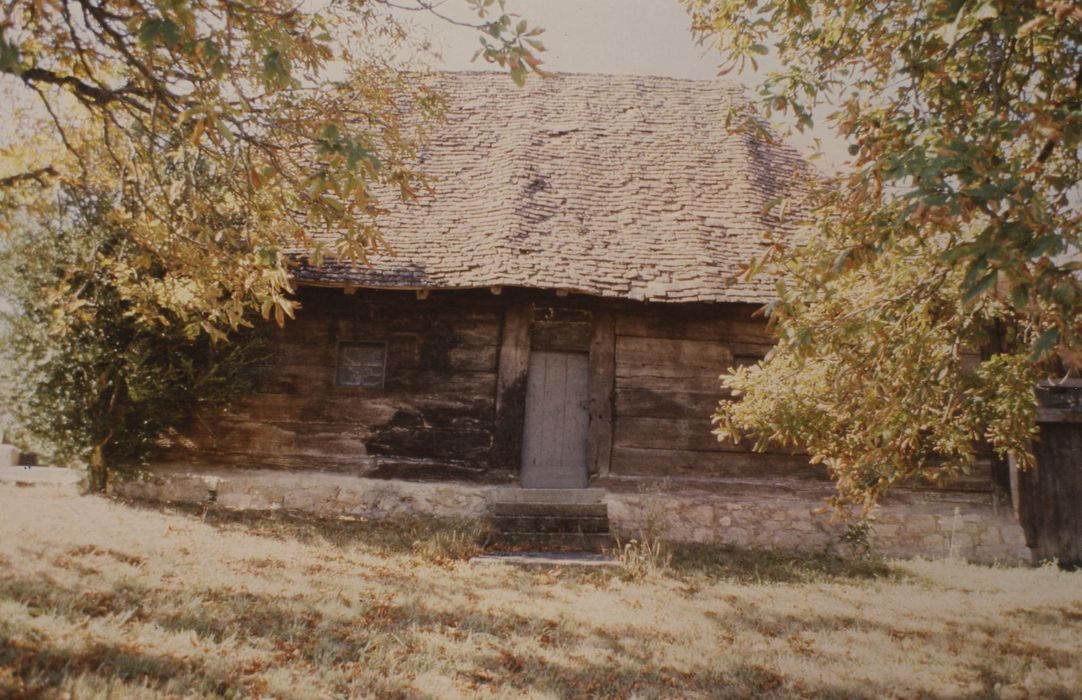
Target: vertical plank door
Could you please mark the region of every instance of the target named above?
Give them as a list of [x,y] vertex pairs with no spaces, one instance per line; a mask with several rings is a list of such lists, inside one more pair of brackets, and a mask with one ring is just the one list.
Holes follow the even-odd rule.
[[584,488],[587,484],[587,443],[589,424],[588,395],[588,355],[584,353],[536,352],[530,354],[528,375],[522,469],[522,485],[528,488]]
[[1027,540],[1038,560],[1057,559],[1061,565],[1082,566],[1082,423],[1041,423],[1040,435],[1035,445],[1037,468],[1019,472],[1021,496],[1019,507],[1021,523],[1027,532]]

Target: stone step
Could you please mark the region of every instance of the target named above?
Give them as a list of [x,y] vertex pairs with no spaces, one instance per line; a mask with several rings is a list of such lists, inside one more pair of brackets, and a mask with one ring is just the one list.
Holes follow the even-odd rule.
[[487,548],[494,551],[574,552],[601,552],[612,548],[612,536],[606,533],[563,533],[527,532],[505,533],[496,532],[491,535]]
[[520,488],[502,488],[493,492],[490,497],[490,502],[507,504],[518,503],[553,504],[575,505],[588,504],[603,504],[605,490],[596,488],[578,489],[542,489]]
[[475,556],[469,560],[469,566],[513,566],[523,568],[550,569],[579,568],[589,569],[608,568],[618,568],[621,564],[608,554],[580,552],[561,553],[557,552],[520,552],[518,553],[499,553]]
[[518,515],[508,516],[494,515],[489,519],[494,531],[505,533],[530,532],[561,533],[609,533],[609,528],[608,518],[604,516],[599,517],[535,516],[524,516]]
[[532,503],[513,503],[491,502],[489,506],[489,513],[493,516],[524,517],[566,517],[570,518],[589,517],[607,517],[607,507],[605,503],[589,504],[554,504]]

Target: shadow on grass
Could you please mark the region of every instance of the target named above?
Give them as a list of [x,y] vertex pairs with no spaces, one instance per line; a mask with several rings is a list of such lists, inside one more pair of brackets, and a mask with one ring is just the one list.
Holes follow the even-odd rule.
[[[217,676],[208,676],[199,665],[141,654],[126,647],[109,647],[99,644],[77,655],[52,648],[41,634],[0,621],[0,681],[5,681],[4,669],[9,669],[7,685],[0,683],[0,698],[16,693],[10,689],[56,688],[71,677],[89,673],[91,682],[115,677],[124,682],[146,678],[147,687],[175,694],[251,695],[258,686],[258,676],[269,668],[290,666],[323,671],[322,684],[336,695],[350,696],[357,690],[380,697],[417,697],[416,689],[407,688],[408,679],[424,669],[427,649],[424,639],[437,635],[456,642],[479,636],[510,641],[521,638],[548,640],[548,644],[562,647],[580,643],[583,637],[568,623],[506,611],[482,611],[466,606],[450,610],[433,609],[418,598],[399,600],[384,596],[365,596],[351,601],[343,597],[328,608],[328,601],[281,597],[223,588],[178,591],[120,584],[108,590],[88,591],[65,587],[49,576],[27,577],[0,576],[0,601],[14,601],[26,607],[32,617],[51,616],[72,627],[96,620],[138,640],[139,632],[128,623],[146,624],[180,635],[188,634],[232,648],[240,645],[263,656],[261,664],[244,666],[239,660],[228,682]],[[174,678],[168,687],[157,681],[162,680]],[[248,690],[242,693],[230,691],[242,686]]]
[[210,672],[200,662],[147,654],[129,645],[114,645],[98,642],[78,650],[56,648],[43,641],[11,637],[0,627],[0,670],[9,669],[8,674],[0,674],[0,696],[7,698],[34,698],[46,696],[48,691],[62,687],[64,683],[79,678],[84,685],[113,686],[118,682],[161,692],[168,695],[174,694],[235,697],[246,696],[249,689],[241,683]]
[[[75,679],[118,695],[141,687],[166,696],[258,696],[266,691],[263,673],[289,668],[311,690],[331,696],[418,697],[410,680],[434,667],[475,689],[547,694],[556,697],[874,697],[892,694],[892,689],[864,679],[837,685],[787,670],[767,658],[757,658],[727,640],[750,640],[761,649],[760,638],[788,640],[791,654],[810,664],[836,662],[836,650],[801,645],[826,633],[854,631],[891,645],[905,641],[952,654],[960,643],[984,647],[998,662],[977,669],[982,689],[991,696],[997,684],[1018,680],[1017,664],[1040,662],[1048,669],[1071,669],[1074,659],[1068,651],[1014,640],[967,622],[933,631],[846,614],[791,614],[733,602],[728,610],[706,614],[722,631],[716,656],[675,665],[666,649],[680,640],[651,628],[628,625],[587,627],[573,620],[546,620],[530,612],[482,611],[468,604],[444,610],[433,608],[424,593],[399,597],[390,592],[338,600],[321,594],[285,597],[272,592],[255,593],[230,587],[162,589],[125,584],[88,592],[86,582],[67,586],[47,576],[17,577],[0,575],[0,600],[18,601],[33,616],[61,618],[71,630],[91,619],[132,641],[123,645],[88,639],[85,647],[69,650],[17,621],[0,621],[0,697],[36,697],[67,686]],[[233,660],[216,657],[212,667],[139,648],[139,627],[134,622],[225,644],[223,648],[207,648],[206,654],[233,653]],[[449,660],[433,654],[432,639],[476,650],[449,666]],[[1050,697],[1069,696],[1063,683],[1044,686]],[[552,658],[537,650],[563,650]],[[476,639],[493,639],[476,649]]]
[[488,532],[487,524],[478,519],[404,515],[373,519],[346,517],[337,518],[321,517],[308,513],[284,510],[264,511],[239,511],[193,504],[165,504],[125,499],[120,501],[129,507],[160,512],[167,509],[199,517],[205,523],[217,528],[240,528],[252,534],[307,543],[324,542],[337,547],[361,546],[375,554],[417,554],[431,561],[465,560],[480,553]]
[[583,659],[573,664],[551,661],[539,656],[519,655],[505,651],[477,656],[473,670],[461,673],[475,691],[485,687],[502,690],[513,689],[525,696],[541,693],[544,697],[652,698],[699,697],[720,698],[782,698],[799,697],[867,699],[890,695],[890,689],[885,687],[856,688],[842,685],[810,684],[784,676],[767,665],[719,656],[714,661],[689,670],[665,663],[663,655],[656,657],[646,652],[624,651],[623,655],[595,660]]
[[739,583],[800,583],[874,580],[878,579],[899,580],[910,577],[906,573],[880,560],[872,558],[852,558],[833,555],[780,550],[750,549],[726,545],[686,543],[671,543],[666,546],[671,554],[670,571],[678,577],[701,577],[711,580],[724,580]]
[[[286,511],[236,511],[219,508],[176,504],[168,508],[198,516],[208,525],[225,529],[235,527],[253,534],[308,543],[325,542],[337,547],[361,547],[377,555],[416,555],[435,563],[467,560],[483,552],[488,530],[487,523],[477,519],[424,516],[392,516],[378,519],[322,518],[305,513]],[[667,573],[678,578],[694,578],[741,583],[802,583],[852,580],[900,580],[911,576],[875,558],[846,557],[822,553],[743,548],[727,545],[666,542],[662,548],[671,556]],[[126,502],[129,506],[160,511],[163,505],[136,501]],[[568,571],[566,575],[575,579],[592,580],[600,575]]]

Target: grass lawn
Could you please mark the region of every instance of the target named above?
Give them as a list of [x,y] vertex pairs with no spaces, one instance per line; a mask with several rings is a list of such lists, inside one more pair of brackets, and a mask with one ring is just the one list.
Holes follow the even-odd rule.
[[649,557],[637,572],[524,571],[502,567],[470,567],[465,560],[474,548],[469,525],[426,521],[308,523],[300,520],[189,513],[133,506],[52,488],[0,485],[0,697],[500,697],[1077,697],[1082,694],[1082,572],[977,567],[953,561],[857,562],[699,547],[676,548],[668,571],[651,570]]

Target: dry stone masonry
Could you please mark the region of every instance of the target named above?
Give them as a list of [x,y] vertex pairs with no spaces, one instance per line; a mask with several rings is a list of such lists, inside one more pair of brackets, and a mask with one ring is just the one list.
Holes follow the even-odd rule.
[[[144,478],[115,484],[115,492],[126,497],[165,502],[214,505],[231,510],[291,510],[323,517],[348,516],[374,518],[408,515],[485,518],[493,495],[506,492],[506,487],[448,482],[415,482],[362,478],[338,473],[267,470],[209,470],[162,469]],[[815,552],[847,552],[846,528],[823,512],[823,493],[804,492],[767,496],[755,489],[722,493],[715,490],[671,489],[609,490],[603,498],[613,532],[625,540],[638,537]],[[1031,559],[1020,527],[1007,508],[979,496],[966,497],[927,493],[904,494],[902,502],[889,502],[877,509],[866,543],[873,552],[888,556],[956,557],[977,562],[1025,563]]]

